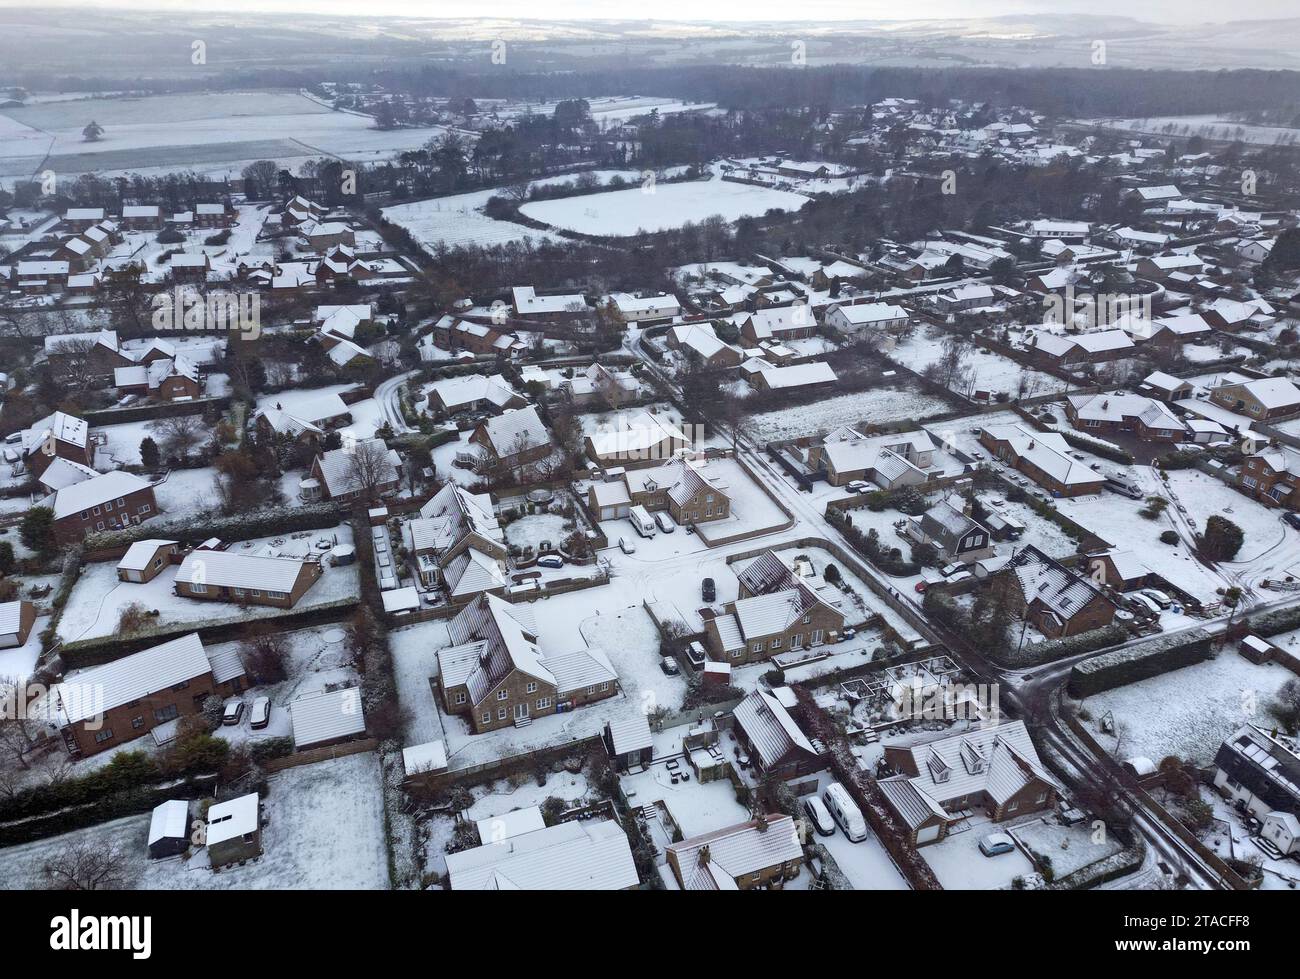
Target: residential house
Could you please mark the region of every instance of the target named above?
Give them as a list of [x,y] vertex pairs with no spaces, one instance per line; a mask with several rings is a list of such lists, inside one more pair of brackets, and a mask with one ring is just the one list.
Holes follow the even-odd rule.
[[90,439],[88,424],[82,419],[58,410],[21,433],[21,442],[24,465],[28,472],[39,478],[56,459],[63,459],[87,468],[94,467],[95,448]]
[[1247,456],[1238,471],[1236,479],[1237,487],[1244,493],[1262,502],[1283,506],[1292,510],[1300,510],[1300,451],[1283,444],[1267,446]]
[[1071,497],[1101,493],[1105,477],[1073,458],[1065,438],[1056,432],[1038,432],[1023,423],[982,427],[979,437],[980,443],[1005,464],[1025,474],[1054,496]]
[[436,416],[457,414],[463,412],[489,411],[495,413],[526,406],[528,401],[516,392],[501,374],[490,375],[472,374],[435,381],[428,395],[427,402],[428,411]]
[[727,369],[739,366],[745,357],[741,349],[720,339],[711,324],[706,323],[676,325],[667,332],[668,346],[683,352],[690,359],[696,360],[702,369]]
[[640,883],[627,837],[621,826],[612,819],[599,818],[569,821],[520,833],[446,856],[448,884],[453,891],[486,890],[603,891],[636,889]]
[[1040,362],[1050,366],[1065,368],[1086,364],[1102,363],[1129,356],[1135,351],[1135,345],[1129,334],[1119,328],[1067,335],[1063,335],[1039,331],[1032,334],[1029,343],[1029,352]]
[[583,649],[567,653],[544,655],[538,645],[538,632],[529,605],[512,605],[491,594],[480,594],[452,619],[447,628],[452,645],[438,651],[438,681],[445,711],[464,716],[475,734],[530,722],[532,718],[570,709],[613,696],[618,692],[618,677],[604,652],[597,649]]
[[450,480],[420,508],[419,516],[406,522],[404,529],[408,553],[424,588],[444,587],[453,599],[466,598],[484,591],[500,592],[508,583],[505,564],[507,555],[503,532],[489,494],[473,494]]
[[791,687],[779,687],[770,692],[760,688],[750,693],[733,710],[734,723],[732,729],[740,746],[748,755],[760,777],[787,780],[825,769],[827,765],[824,755],[801,729],[789,710],[797,704]]
[[681,314],[681,304],[672,294],[646,297],[639,297],[626,293],[614,293],[609,298],[621,319],[626,323],[649,324],[673,319]]
[[812,466],[826,465],[828,484],[841,487],[852,481],[871,480],[886,490],[908,485],[921,485],[928,481],[936,447],[930,435],[922,429],[868,437],[851,428],[844,427],[827,435],[821,446],[809,452],[809,461]]
[[175,593],[180,596],[200,600],[229,602],[234,604],[268,606],[284,609],[293,608],[323,574],[322,565],[314,560],[249,555],[219,550],[197,549],[187,554],[175,574]]
[[585,297],[580,294],[567,294],[548,296],[538,296],[532,286],[512,288],[513,307],[517,316],[524,319],[549,320],[567,320],[587,313],[589,309]]
[[705,621],[705,645],[714,659],[736,666],[765,660],[788,651],[795,652],[831,641],[843,630],[844,614],[821,597],[813,586],[795,577],[789,586],[765,594],[739,599],[724,606],[724,613]]
[[1244,414],[1261,421],[1290,416],[1300,411],[1300,389],[1288,379],[1279,377],[1267,377],[1249,380],[1232,381],[1209,388],[1209,399],[1212,403],[1235,413]]
[[113,748],[147,734],[157,726],[200,712],[204,701],[211,695],[226,697],[241,690],[244,673],[237,656],[213,659],[206,651],[197,632],[87,669],[70,672],[53,688],[55,717],[68,750],[75,756],[86,756]]
[[47,498],[40,504],[53,510],[55,538],[61,543],[71,543],[79,540],[87,533],[128,528],[157,515],[157,504],[152,483],[138,476],[124,471],[113,471],[63,487]]
[[990,726],[982,726],[924,743],[885,747],[884,762],[899,774],[878,782],[889,805],[912,832],[915,845],[943,840],[951,826],[978,809],[995,823],[1052,808],[1061,790],[1056,780],[1043,766],[1023,721],[1018,720]]
[[641,411],[624,421],[620,418],[615,429],[608,431],[599,431],[585,436],[586,454],[599,464],[623,465],[629,462],[648,460],[668,460],[692,445],[691,439],[677,425],[652,412]]
[[311,476],[319,484],[322,499],[342,503],[375,498],[393,493],[399,488],[401,477],[401,459],[396,450],[389,449],[382,439],[372,438],[352,442],[337,449],[328,450],[316,456],[311,466]]
[[1063,638],[1105,627],[1112,623],[1117,609],[1113,602],[1097,588],[1089,577],[1049,557],[1033,545],[1026,545],[1007,562],[1001,574],[1009,577],[1017,613],[1049,639]]
[[763,814],[746,822],[670,844],[665,848],[665,856],[681,890],[726,891],[782,888],[784,883],[798,876],[803,859],[803,850],[794,821],[789,815]]
[[752,387],[760,391],[782,391],[827,389],[834,386],[838,378],[828,363],[815,361],[783,367],[774,365],[763,359],[753,358],[742,365],[742,374]]
[[1186,424],[1163,403],[1140,395],[1118,392],[1109,394],[1073,395],[1066,399],[1066,413],[1074,427],[1090,434],[1130,434],[1142,441],[1179,442],[1187,438]]
[[810,337],[815,333],[817,324],[811,307],[804,303],[791,306],[766,308],[742,317],[739,324],[740,334],[752,345],[771,340],[783,342]]
[[915,540],[934,545],[945,560],[970,563],[993,555],[993,537],[990,531],[971,516],[971,504],[960,495],[952,494],[933,505],[918,518],[910,518],[907,527],[908,535]]
[[481,422],[470,435],[470,442],[480,447],[484,455],[484,465],[490,467],[497,465],[512,469],[540,461],[549,456],[553,449],[550,436],[534,405],[521,408],[507,409],[501,414]]
[[1265,820],[1273,813],[1286,813],[1296,816],[1300,815],[1300,744],[1296,739],[1257,725],[1245,724],[1222,743],[1215,756],[1214,787],[1230,801],[1242,803],[1257,819]]
[[[677,524],[686,526],[726,519],[731,515],[731,499],[726,482],[710,470],[706,461],[676,459],[656,467],[627,470],[621,481],[626,488],[630,506],[642,506],[649,512],[666,510]],[[610,495],[588,492],[596,513],[607,513],[611,503]]]
[[51,365],[58,371],[84,373],[93,378],[110,378],[116,368],[130,366],[134,363],[130,357],[120,349],[116,330],[104,330],[92,333],[52,335],[44,337],[44,350]]

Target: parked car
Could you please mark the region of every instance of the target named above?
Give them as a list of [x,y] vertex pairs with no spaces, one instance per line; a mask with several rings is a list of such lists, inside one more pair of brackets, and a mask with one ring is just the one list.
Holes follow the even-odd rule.
[[673,676],[679,675],[680,669],[676,660],[672,657],[668,656],[661,657],[660,665],[661,669],[666,675]]
[[667,534],[675,532],[676,526],[671,517],[666,511],[660,511],[654,514],[655,521],[660,531]]
[[268,697],[261,696],[253,699],[250,714],[250,727],[254,729],[261,729],[268,726],[270,717],[271,703]]
[[636,545],[632,540],[626,537],[620,537],[618,544],[623,553],[628,554],[632,554],[636,552]]
[[1137,611],[1145,613],[1158,619],[1162,610],[1153,600],[1140,593],[1131,593],[1126,596],[1128,599],[1131,607]]
[[946,578],[956,574],[961,571],[965,570],[965,565],[961,562],[953,562],[940,569],[940,574]]
[[563,568],[565,563],[563,557],[553,554],[548,554],[539,558],[537,561],[538,566],[546,568],[555,569]]
[[1154,588],[1141,589],[1139,593],[1157,604],[1162,609],[1167,609],[1172,606],[1173,600],[1164,592]]
[[924,593],[928,586],[928,582],[922,580],[915,583],[914,590],[918,593]]
[[1300,529],[1300,513],[1289,511],[1283,515],[1283,520],[1295,529]]
[[804,805],[805,810],[814,829],[820,836],[832,836],[835,831],[835,823],[828,808],[818,797],[812,796],[805,800]]
[[702,580],[701,589],[702,600],[706,603],[711,603],[716,601],[716,587],[714,579],[707,577]]
[[223,725],[231,726],[238,725],[242,719],[245,706],[243,700],[232,700],[226,704],[223,712],[222,721]]
[[853,493],[863,493],[868,492],[870,488],[870,484],[862,480],[853,480],[846,484],[846,488]]
[[1013,840],[1007,833],[991,833],[979,840],[979,848],[986,857],[990,857],[1014,851],[1015,847]]

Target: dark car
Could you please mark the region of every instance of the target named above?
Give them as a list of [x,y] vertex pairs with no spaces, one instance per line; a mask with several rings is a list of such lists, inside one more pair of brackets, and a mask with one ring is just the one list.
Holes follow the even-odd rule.
[[1288,512],[1284,514],[1283,519],[1294,528],[1300,529],[1300,513],[1292,512]]
[[716,587],[714,579],[707,577],[702,580],[702,600],[707,603],[711,603],[716,601]]

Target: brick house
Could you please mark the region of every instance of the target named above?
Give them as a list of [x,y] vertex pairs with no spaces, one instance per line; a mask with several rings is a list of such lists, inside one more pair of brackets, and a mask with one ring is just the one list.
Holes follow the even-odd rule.
[[176,562],[180,557],[180,545],[176,540],[150,539],[134,542],[119,561],[116,569],[120,582],[145,583],[152,580],[165,568]]
[[324,572],[317,561],[238,554],[226,551],[198,549],[186,555],[176,573],[174,587],[177,595],[198,600],[233,602],[240,605],[270,606],[284,609],[293,608]]
[[733,709],[733,730],[739,743],[754,763],[760,776],[785,780],[823,770],[828,765],[790,713],[789,708],[795,704],[794,696],[789,687],[781,687],[771,692],[759,689],[752,692]]
[[745,316],[740,324],[740,333],[753,347],[764,341],[773,340],[783,342],[811,337],[816,332],[817,324],[810,306],[802,305],[766,308]]
[[1105,627],[1112,623],[1117,609],[1113,602],[1096,587],[1088,577],[1055,561],[1032,545],[1026,545],[1006,564],[1001,574],[1009,577],[1011,585],[1010,595],[1016,613],[1027,620],[1049,639],[1063,638]]
[[116,368],[132,366],[134,361],[120,349],[116,331],[104,330],[95,333],[65,334],[44,337],[44,349],[51,366],[60,371],[73,371],[82,372],[96,378],[110,378]]
[[534,407],[530,405],[522,408],[507,409],[501,414],[481,422],[472,433],[468,441],[481,447],[487,459],[509,468],[516,468],[545,459],[553,450],[550,435]]
[[462,715],[475,734],[530,723],[532,719],[612,697],[618,692],[618,677],[605,654],[597,649],[584,649],[569,653],[544,655],[538,647],[538,634],[530,607],[513,605],[493,595],[481,593],[447,625],[452,645],[438,651],[438,681],[444,707],[449,713]]
[[1286,507],[1293,510],[1300,509],[1300,451],[1281,444],[1268,447],[1247,457],[1238,471],[1236,485],[1242,492],[1262,502]]
[[1101,493],[1105,477],[1070,456],[1068,444],[1060,433],[1040,432],[1021,424],[991,426],[980,430],[979,442],[1001,461],[1028,476],[1046,490],[1056,496],[1071,497]]
[[665,855],[680,888],[688,891],[751,890],[759,888],[778,888],[798,876],[803,859],[803,851],[794,821],[789,815],[765,814],[743,823],[683,840],[665,847]]
[[1114,393],[1113,394],[1073,395],[1066,398],[1066,414],[1073,426],[1088,433],[1127,433],[1142,441],[1182,442],[1187,434],[1187,426],[1167,406],[1153,399],[1134,394]]
[[1269,377],[1249,380],[1238,380],[1211,388],[1209,400],[1214,404],[1231,411],[1261,420],[1285,417],[1300,412],[1300,390],[1289,379]]
[[[675,460],[654,468],[629,470],[623,477],[630,506],[640,505],[652,512],[667,510],[677,524],[688,525],[724,519],[731,514],[731,502],[726,485],[720,478],[709,473],[706,461]],[[601,494],[591,494],[589,498],[594,500]]]
[[724,608],[724,614],[705,620],[705,644],[712,658],[735,666],[764,661],[784,652],[819,646],[834,639],[844,627],[844,614],[821,598],[813,588],[801,580],[796,580],[788,587],[729,603]]
[[70,673],[53,688],[55,717],[67,748],[75,756],[88,756],[141,737],[155,727],[181,717],[200,713],[204,699],[212,695],[229,696],[244,688],[244,672],[237,655],[210,657],[196,632],[110,662]]
[[946,836],[949,826],[971,810],[981,810],[995,823],[1052,808],[1061,789],[1044,767],[1022,720],[986,727],[975,727],[964,733],[921,744],[885,747],[884,762],[899,774],[878,782],[888,804],[911,831],[914,845],[936,842]]
[[95,451],[90,441],[88,425],[84,420],[66,413],[57,411],[23,431],[21,441],[25,467],[32,475],[39,478],[55,458],[61,458],[82,466],[93,467]]
[[42,503],[54,512],[54,534],[59,543],[71,543],[82,539],[87,533],[128,528],[156,515],[158,511],[153,485],[141,477],[122,471],[112,471],[59,489]]

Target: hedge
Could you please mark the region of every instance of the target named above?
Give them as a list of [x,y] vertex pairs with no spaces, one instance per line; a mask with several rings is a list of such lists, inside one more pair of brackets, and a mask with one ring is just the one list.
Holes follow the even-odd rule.
[[1072,669],[1067,689],[1071,696],[1079,699],[1198,663],[1210,658],[1214,637],[1204,629],[1197,628],[1189,631],[1156,638],[1140,644],[1108,653],[1075,665]]
[[1121,624],[1113,623],[1106,626],[1075,635],[1023,646],[1019,651],[1009,649],[1003,652],[990,651],[990,657],[1003,666],[1018,667],[1034,666],[1101,649],[1123,642],[1128,636],[1128,630]]
[[182,541],[201,541],[211,537],[233,541],[330,528],[338,525],[343,520],[338,506],[332,503],[317,503],[300,506],[268,508],[244,514],[189,517],[172,521],[150,521],[125,529],[92,534],[86,537],[84,547],[87,553],[128,547],[137,541],[168,535]]

